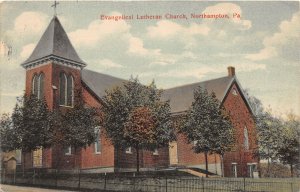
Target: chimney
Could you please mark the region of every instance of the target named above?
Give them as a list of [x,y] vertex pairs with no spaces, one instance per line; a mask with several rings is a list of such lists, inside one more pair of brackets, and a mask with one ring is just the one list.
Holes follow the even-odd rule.
[[226,69],[228,69],[228,76],[231,77],[235,76],[235,68],[231,66],[230,66]]

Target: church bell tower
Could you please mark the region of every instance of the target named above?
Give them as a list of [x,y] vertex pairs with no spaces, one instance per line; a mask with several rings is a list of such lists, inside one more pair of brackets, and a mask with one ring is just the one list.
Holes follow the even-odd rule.
[[79,57],[69,39],[58,18],[54,16],[29,58],[21,64],[26,70],[26,95],[34,94],[39,98],[45,98],[48,106],[51,110],[58,107],[72,107],[74,104],[74,90],[81,88],[81,82],[80,71],[87,65]]
[[[38,99],[45,99],[48,107],[51,110],[58,108],[70,108],[74,106],[74,96],[75,90],[79,90],[82,88],[81,83],[81,70],[87,65],[79,57],[69,39],[58,18],[54,16],[32,53],[26,61],[21,64],[26,70],[26,86],[25,91],[26,95],[35,94]],[[26,168],[39,167],[48,168],[52,168],[55,163],[55,154],[52,148],[46,149],[39,149],[30,153],[26,153],[24,159],[28,159],[25,165]],[[32,160],[32,162],[28,164],[28,160]]]

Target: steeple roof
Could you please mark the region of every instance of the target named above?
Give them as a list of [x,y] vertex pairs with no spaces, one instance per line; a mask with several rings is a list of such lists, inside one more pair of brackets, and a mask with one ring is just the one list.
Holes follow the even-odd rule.
[[79,57],[71,43],[67,35],[60,22],[56,16],[54,16],[46,30],[42,36],[34,50],[30,56],[22,65],[22,66],[26,68],[32,65],[36,65],[37,62],[41,62],[41,60],[48,59],[63,61],[81,68],[85,67],[86,65]]

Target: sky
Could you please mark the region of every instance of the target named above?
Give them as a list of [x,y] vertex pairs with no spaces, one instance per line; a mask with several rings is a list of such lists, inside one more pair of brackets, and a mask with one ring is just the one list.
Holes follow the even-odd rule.
[[[142,83],[148,84],[154,79],[158,87],[164,89],[191,83],[227,76],[227,66],[234,66],[236,70],[236,75],[243,88],[248,90],[250,94],[260,99],[266,108],[270,107],[275,114],[284,115],[291,111],[300,116],[300,56],[299,52],[300,42],[300,14],[298,1],[272,1],[264,2],[254,1],[250,2],[242,1],[229,2],[219,1],[164,1],[160,2],[142,1],[113,2],[105,1],[78,1],[71,2],[60,1],[56,9],[57,15],[81,59],[87,63],[87,69],[115,76],[120,78],[129,79],[131,75],[138,76]],[[53,2],[34,2],[30,1],[22,2],[14,2],[10,1],[0,3],[0,71],[1,75],[0,84],[0,113],[11,112],[16,104],[16,98],[24,93],[25,86],[25,70],[19,65],[28,58],[54,15]],[[109,16],[134,16],[131,20],[102,20],[100,15]],[[191,14],[198,15],[227,15],[229,18],[192,18]],[[160,15],[162,19],[137,19],[137,15]],[[183,19],[174,19],[166,18],[166,14],[177,15],[186,15]]]

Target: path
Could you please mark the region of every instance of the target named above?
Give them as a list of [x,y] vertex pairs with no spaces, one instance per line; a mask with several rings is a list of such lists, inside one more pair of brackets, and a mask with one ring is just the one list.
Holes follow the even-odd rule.
[[52,189],[48,189],[33,187],[16,186],[10,185],[5,185],[1,184],[0,187],[0,192],[73,192],[75,191],[60,190]]

